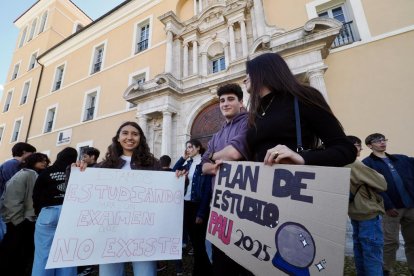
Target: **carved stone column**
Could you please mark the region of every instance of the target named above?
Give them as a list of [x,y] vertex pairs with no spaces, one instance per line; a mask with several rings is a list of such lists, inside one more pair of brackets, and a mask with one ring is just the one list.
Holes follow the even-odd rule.
[[194,75],[198,74],[198,45],[197,41],[194,40],[192,43],[193,47],[193,73]]
[[308,70],[307,75],[310,85],[320,91],[320,92],[328,103],[328,96],[324,79],[324,70],[322,69],[318,69],[316,70],[309,71]]
[[236,54],[235,39],[233,23],[228,26],[229,37],[230,51],[230,57],[231,61],[234,61],[236,58]]
[[172,71],[173,53],[172,55],[173,49],[173,34],[172,32],[168,30],[167,33],[166,52],[165,73],[171,73]]
[[239,23],[241,30],[241,35],[242,49],[242,53],[243,57],[246,57],[248,54],[248,48],[247,35],[245,22],[244,20],[240,20]]
[[141,128],[143,131],[145,136],[148,137],[147,126],[148,116],[144,114],[140,114],[136,117],[138,118],[138,123]]
[[183,61],[183,78],[188,77],[189,60],[188,59],[188,44],[186,43],[184,44]]
[[208,61],[207,54],[208,53],[204,52],[202,53],[201,54],[202,66],[201,70],[202,70],[201,74],[203,75],[201,76],[207,76],[208,72]]
[[161,154],[164,155],[166,154],[171,155],[171,142],[172,122],[172,112],[168,111],[163,111],[162,133],[162,137]]
[[265,18],[264,11],[263,7],[262,0],[253,0],[254,4],[254,10],[257,35],[259,37],[264,35],[265,33]]
[[227,45],[225,45],[224,49],[225,61],[225,65],[227,69],[229,66],[229,61],[230,57],[229,52],[229,46]]

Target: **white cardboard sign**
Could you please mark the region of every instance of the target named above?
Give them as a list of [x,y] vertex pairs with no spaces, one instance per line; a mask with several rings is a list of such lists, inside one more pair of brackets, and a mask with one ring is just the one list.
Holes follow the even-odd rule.
[[137,261],[180,259],[182,252],[183,197],[184,183],[184,178],[177,179],[173,172],[89,168],[82,172],[73,167],[68,185],[62,211],[53,241],[46,268],[53,268],[83,265]]

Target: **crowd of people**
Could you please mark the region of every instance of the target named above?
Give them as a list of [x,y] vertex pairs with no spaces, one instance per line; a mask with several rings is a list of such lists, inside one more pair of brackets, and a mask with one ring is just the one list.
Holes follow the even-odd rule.
[[[27,143],[17,143],[12,150],[13,158],[0,166],[0,224],[0,261],[3,275],[75,275],[89,271],[91,267],[71,267],[55,269],[44,269],[59,219],[71,168],[75,165],[83,170],[93,168],[117,169],[126,170],[175,171],[177,177],[185,177],[183,241],[192,244],[194,255],[192,275],[253,275],[250,270],[228,256],[220,249],[206,241],[206,231],[214,178],[224,161],[255,161],[271,166],[275,164],[292,164],[342,167],[347,166],[351,168],[351,183],[348,213],[353,226],[354,256],[357,275],[390,275],[395,261],[400,225],[405,244],[405,250],[410,273],[414,274],[414,158],[403,155],[388,154],[386,150],[387,140],[384,135],[377,133],[368,136],[364,142],[373,152],[361,162],[356,159],[362,148],[360,139],[354,136],[346,136],[340,123],[320,92],[309,86],[300,83],[290,71],[287,64],[278,54],[265,53],[246,62],[245,88],[250,95],[248,112],[243,105],[243,91],[239,85],[233,83],[223,84],[217,91],[220,109],[225,121],[221,129],[212,136],[206,150],[198,139],[186,141],[184,153],[171,169],[171,157],[163,156],[158,160],[150,151],[144,132],[136,122],[125,122],[117,129],[102,161],[97,163],[101,151],[91,147],[83,152],[82,161],[77,161],[77,151],[70,147],[61,150],[51,167],[49,158]],[[157,261],[135,261],[132,265],[134,275],[152,276],[157,274]],[[125,263],[99,264],[99,275],[108,276],[125,275]],[[183,275],[183,266],[181,261],[175,261],[176,275]]]

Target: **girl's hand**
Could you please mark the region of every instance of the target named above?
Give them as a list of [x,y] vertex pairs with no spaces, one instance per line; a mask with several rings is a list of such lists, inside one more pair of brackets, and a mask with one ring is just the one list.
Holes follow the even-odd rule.
[[188,171],[186,170],[177,170],[176,169],[175,174],[177,178],[181,177],[186,176],[188,175]]
[[281,164],[296,164],[301,165],[305,164],[303,157],[286,146],[284,145],[280,145],[280,144],[275,147],[268,150],[264,159],[264,164],[266,165]]
[[71,167],[75,167],[79,168],[81,172],[85,171],[87,167],[87,163],[81,160],[82,161],[76,161],[76,163],[72,163],[71,166]]

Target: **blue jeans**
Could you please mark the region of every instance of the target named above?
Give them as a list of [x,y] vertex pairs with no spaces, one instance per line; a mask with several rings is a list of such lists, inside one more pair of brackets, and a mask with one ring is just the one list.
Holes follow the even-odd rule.
[[382,267],[383,255],[383,247],[384,243],[382,227],[382,216],[378,216],[372,219],[361,221],[351,220],[353,231],[353,240],[354,258],[356,270],[358,276],[379,276],[383,275]]
[[0,215],[0,243],[3,240],[4,236],[6,233],[7,228],[5,223],[4,222],[2,217]]
[[32,272],[32,276],[77,276],[77,267],[70,267],[54,269],[45,269],[45,268],[49,254],[56,229],[61,211],[61,205],[53,206],[43,207],[40,213],[36,222],[34,238],[35,240],[35,253]]
[[[134,276],[157,276],[156,261],[143,261],[141,262],[132,262],[133,272],[134,272]],[[125,275],[125,263],[113,263],[109,264],[103,264],[99,265],[99,275],[102,276],[121,276]]]

